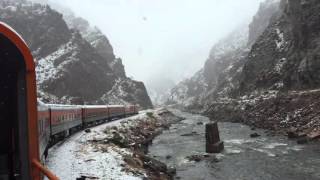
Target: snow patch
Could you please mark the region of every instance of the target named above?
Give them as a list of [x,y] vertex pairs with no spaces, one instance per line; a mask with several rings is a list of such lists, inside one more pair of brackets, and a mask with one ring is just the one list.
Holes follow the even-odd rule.
[[283,67],[286,62],[286,58],[281,58],[276,64],[274,68],[275,72],[280,73]]
[[[76,47],[71,44],[73,43],[69,42],[68,43],[61,46],[54,52],[46,57],[39,60],[38,59],[36,70],[38,84],[42,84],[43,82],[47,80],[55,77],[56,78],[58,77],[58,73],[62,68],[63,70],[63,66],[69,63],[72,59],[71,57],[67,58],[70,60],[66,60],[64,61],[56,67],[55,66],[54,64],[55,60],[61,57],[66,54],[71,52],[75,50]],[[75,55],[74,52],[73,52],[73,56]]]
[[278,37],[275,41],[278,52],[279,50],[280,52],[284,50],[286,43],[285,39],[284,38],[284,33],[282,32],[281,31],[278,27],[276,30],[276,32]]

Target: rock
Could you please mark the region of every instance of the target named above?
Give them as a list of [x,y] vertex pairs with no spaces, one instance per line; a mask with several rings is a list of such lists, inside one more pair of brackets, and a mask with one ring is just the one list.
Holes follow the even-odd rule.
[[198,135],[197,132],[193,132],[189,133],[183,134],[180,136],[191,136]]
[[174,176],[176,173],[176,168],[172,167],[168,167],[167,172],[169,175]]
[[210,162],[215,163],[217,163],[221,161],[215,156],[214,156],[210,158]]
[[119,133],[115,132],[114,131],[113,136],[110,140],[109,138],[109,141],[117,145],[122,148],[128,147],[129,145],[128,139],[122,137]]
[[145,168],[152,170],[150,171],[157,172],[165,172],[167,171],[167,167],[166,164],[161,162],[157,160],[147,156],[143,154],[136,154],[137,157],[141,157],[140,158],[143,162],[144,169]]
[[[210,159],[212,156],[209,155],[207,154],[203,155],[195,155],[187,156],[186,159],[189,159],[187,160],[191,161],[199,162],[205,159]],[[213,156],[214,157],[215,159],[215,156]]]
[[214,123],[210,123],[206,124],[205,129],[206,148],[206,152],[209,153],[219,153],[224,149],[224,145],[223,141],[220,141],[220,137],[219,133],[218,124],[217,122],[212,122]]
[[130,166],[136,168],[141,167],[141,164],[137,162],[135,158],[130,156],[124,156],[123,160]]
[[287,134],[288,138],[292,139],[300,137],[299,136],[297,132],[297,128],[290,128],[287,132]]
[[201,162],[199,161],[204,160],[202,159],[204,158],[199,155],[190,155],[192,156],[188,156],[187,159],[190,161]]
[[89,180],[93,179],[91,180],[96,179],[100,179],[97,177],[93,176],[89,176],[81,175],[81,177],[75,179],[78,180],[84,180],[91,179]]
[[320,138],[320,130],[315,130],[307,134],[307,137],[311,139],[316,139]]
[[91,129],[85,129],[86,134],[87,133],[90,133],[91,131]]
[[306,144],[311,140],[307,137],[302,137],[297,140],[297,144]]
[[206,151],[209,153],[221,153],[223,151],[224,147],[224,142],[222,141],[220,141],[214,144],[210,144],[206,143]]
[[204,154],[203,156],[206,158],[211,157],[209,154]]
[[260,136],[262,136],[257,133],[253,133],[251,134],[250,135],[251,138],[255,138]]
[[171,155],[167,155],[166,158],[167,159],[171,159],[173,157]]

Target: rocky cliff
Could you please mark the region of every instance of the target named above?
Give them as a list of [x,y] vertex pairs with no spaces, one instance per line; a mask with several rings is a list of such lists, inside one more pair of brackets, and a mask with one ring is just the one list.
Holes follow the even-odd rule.
[[226,57],[218,61],[213,61],[210,54],[209,59],[205,65],[204,69],[209,69],[209,74],[204,73],[204,78],[207,83],[201,84],[202,87],[208,84],[208,88],[204,93],[201,103],[202,107],[195,110],[202,112],[207,115],[212,119],[221,121],[225,120],[237,122],[242,122],[254,126],[268,129],[283,133],[288,132],[293,133],[295,137],[307,135],[308,138],[313,138],[320,137],[320,121],[319,117],[320,109],[318,107],[320,103],[320,78],[320,58],[319,54],[320,30],[320,1],[316,0],[284,0],[280,1],[268,0],[262,3],[258,13],[254,16],[253,20],[249,26],[249,33],[246,45],[231,51],[231,53],[227,51],[222,53]]
[[[205,63],[204,67],[197,73],[192,78],[184,80],[171,90],[171,97],[168,101],[168,103],[181,105],[188,110],[196,110],[198,111],[205,110],[210,107],[211,103],[221,98],[236,96],[243,80],[243,70],[248,60],[248,55],[256,41],[261,36],[271,20],[275,18],[279,12],[279,1],[275,0],[267,0],[261,4],[257,13],[253,18],[251,23],[242,25],[237,28],[227,36],[214,45],[210,52],[209,56]],[[198,89],[195,93],[191,93],[194,89]]]
[[194,76],[179,83],[171,90],[171,95],[167,102],[169,104],[175,104],[180,107],[190,110],[202,110],[210,100],[218,95],[223,95],[229,93],[233,87],[237,85],[236,79],[238,78],[238,74],[242,71],[243,58],[248,52],[247,44],[248,34],[248,28],[246,25],[242,25],[237,29],[221,40],[212,48],[203,68],[197,72]]
[[[132,80],[126,76],[123,64],[120,58],[116,58],[108,39],[98,28],[91,27],[88,22],[83,19],[72,16],[67,17],[56,11],[47,5],[39,4],[21,0],[14,1],[2,1],[0,4],[1,13],[0,20],[12,26],[25,39],[31,50],[33,55],[37,61],[37,68],[36,66],[39,97],[45,102],[56,103],[91,104],[98,103],[102,104],[111,103],[135,103],[139,104],[144,108],[151,108],[152,104],[143,83]],[[112,94],[112,98],[107,98],[107,94]]]

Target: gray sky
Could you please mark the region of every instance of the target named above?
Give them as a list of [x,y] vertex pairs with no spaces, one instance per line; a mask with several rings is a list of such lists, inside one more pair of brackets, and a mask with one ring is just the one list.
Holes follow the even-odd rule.
[[151,80],[156,76],[162,76],[177,81],[192,75],[203,66],[211,48],[218,40],[230,32],[240,24],[250,20],[257,10],[262,0],[80,0],[53,0],[72,9],[76,15],[84,18],[94,25],[98,26],[108,37],[114,49],[116,55],[122,58],[128,76],[132,76],[137,80],[141,80],[147,82]]

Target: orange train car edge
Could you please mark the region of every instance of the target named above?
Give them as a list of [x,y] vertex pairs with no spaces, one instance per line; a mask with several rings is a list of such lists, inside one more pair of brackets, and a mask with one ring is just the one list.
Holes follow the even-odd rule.
[[22,38],[11,28],[7,25],[0,22],[0,71],[1,75],[0,82],[0,111],[1,115],[0,119],[3,126],[0,127],[0,144],[0,179],[38,180],[42,179],[42,173],[52,180],[57,180],[58,178],[40,164],[40,159],[38,133],[36,85],[35,66],[33,58],[28,47]]

